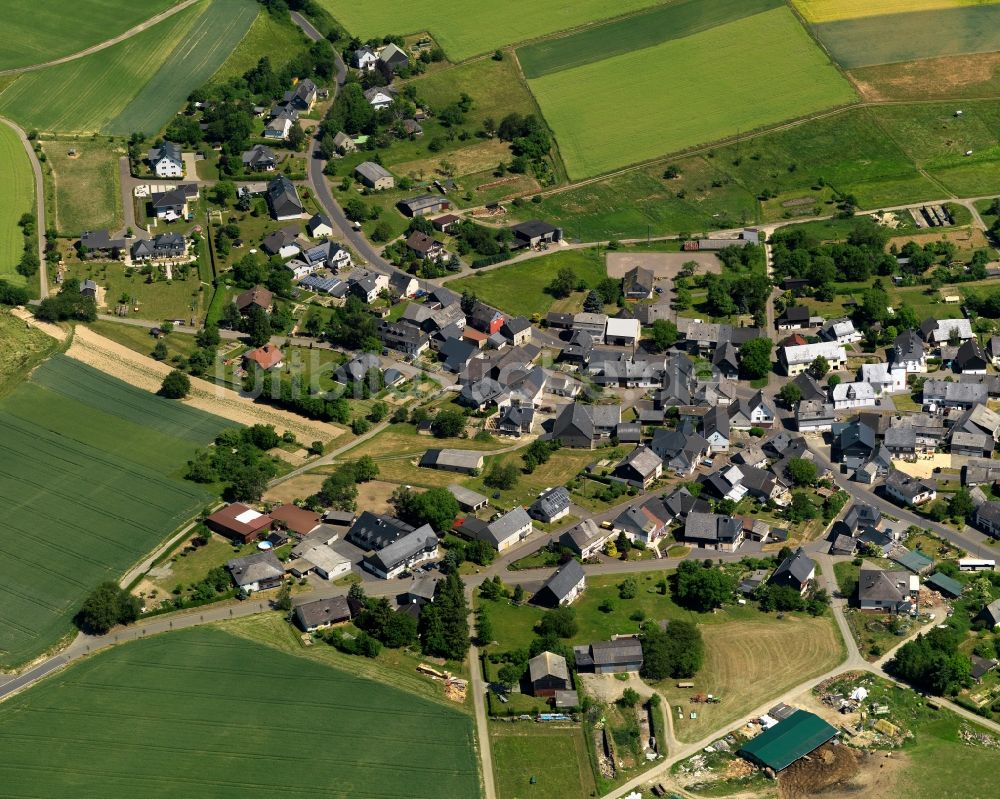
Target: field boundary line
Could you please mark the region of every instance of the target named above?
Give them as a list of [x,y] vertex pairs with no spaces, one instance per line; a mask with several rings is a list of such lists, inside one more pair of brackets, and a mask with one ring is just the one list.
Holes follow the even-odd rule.
[[155,15],[124,32],[116,36],[73,54],[49,61],[27,66],[0,70],[0,76],[36,71],[76,60],[108,48],[128,39],[142,32],[175,14],[202,0],[183,0],[180,3]]

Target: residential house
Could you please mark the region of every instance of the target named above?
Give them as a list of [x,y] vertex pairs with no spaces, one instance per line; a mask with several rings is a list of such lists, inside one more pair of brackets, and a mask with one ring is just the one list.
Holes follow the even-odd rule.
[[1000,502],[992,501],[988,501],[979,504],[975,511],[974,520],[975,525],[983,532],[994,538],[1000,538]]
[[106,229],[96,231],[84,231],[80,237],[80,244],[85,254],[93,257],[99,255],[117,260],[126,248],[126,241],[122,239],[112,239]]
[[710,450],[710,444],[706,439],[695,431],[693,424],[685,423],[674,429],[657,429],[649,446],[660,458],[666,467],[683,476],[690,476],[699,464],[707,455]]
[[761,428],[769,428],[774,424],[775,413],[773,408],[764,396],[762,391],[758,391],[750,400],[739,400],[729,407],[729,421],[731,429],[744,430],[749,430],[756,427]]
[[906,382],[907,371],[895,364],[879,363],[874,364],[863,364],[859,370],[860,380],[871,385],[877,397],[884,393],[893,393],[905,391],[907,387]]
[[379,550],[413,532],[415,528],[404,522],[391,516],[364,511],[352,524],[345,537],[347,542],[364,550]]
[[374,71],[378,62],[378,57],[371,47],[366,45],[356,50],[352,54],[352,65],[357,69],[365,71]]
[[336,150],[340,155],[345,155],[356,151],[357,148],[353,138],[341,130],[333,137],[333,143]]
[[355,168],[355,174],[361,183],[371,189],[376,190],[392,189],[394,185],[394,176],[389,172],[380,164],[370,161],[364,161]]
[[818,357],[824,357],[833,371],[840,370],[846,365],[847,357],[844,346],[834,341],[783,347],[779,350],[779,360],[788,375],[793,377],[807,370],[814,360]]
[[554,312],[547,312],[545,319],[545,324],[547,327],[559,330],[569,330],[573,328],[574,318],[573,314]]
[[131,255],[133,262],[144,261],[155,261],[179,259],[187,256],[187,241],[184,236],[178,233],[164,233],[156,235],[153,239],[137,239],[132,246]]
[[193,199],[197,199],[199,195],[197,184],[183,184],[172,189],[161,192],[154,192],[149,200],[153,215],[159,220],[171,222],[190,217],[189,202]]
[[832,430],[832,426],[836,422],[834,406],[830,403],[815,399],[800,401],[795,411],[796,429],[800,432],[827,432]]
[[727,341],[719,344],[716,348],[712,358],[712,365],[722,376],[731,380],[738,380],[740,363],[737,349],[732,343]]
[[310,572],[325,580],[331,581],[342,577],[351,572],[351,561],[324,543],[307,547],[299,559],[294,562],[294,571],[300,576]]
[[453,449],[428,449],[420,461],[420,467],[471,474],[479,473],[483,469],[484,457],[481,452],[476,451]]
[[181,146],[173,142],[164,141],[160,147],[151,149],[148,154],[148,161],[153,172],[158,178],[182,178],[184,170]]
[[970,457],[991,457],[996,443],[993,437],[985,433],[958,431],[953,430],[950,437],[950,451],[952,455],[958,455]]
[[708,442],[710,454],[729,452],[730,440],[730,419],[727,409],[722,407],[713,407],[705,414],[702,421],[702,436]]
[[745,532],[740,519],[715,513],[689,512],[685,521],[683,536],[685,542],[704,549],[732,552],[736,551],[743,542],[745,537]]
[[662,461],[653,450],[646,446],[640,444],[616,465],[612,473],[612,478],[646,491],[658,479],[662,476]]
[[893,469],[886,478],[885,487],[886,494],[890,499],[906,506],[917,506],[934,500],[937,495],[937,490],[936,482],[932,479],[919,478],[913,477],[901,471]]
[[312,238],[322,238],[332,235],[334,231],[332,224],[328,217],[324,214],[320,213],[316,213],[310,218],[306,224],[306,228],[308,235]]
[[572,686],[566,660],[563,656],[548,651],[544,651],[528,661],[528,674],[532,695],[538,697],[554,697],[556,692],[570,690]]
[[[532,530],[532,521],[526,510],[522,506],[518,506],[487,523],[481,533],[475,537],[489,544],[499,552],[503,552],[510,548],[529,536]],[[459,532],[464,531],[461,526]]]
[[532,333],[531,323],[525,317],[510,317],[505,319],[499,331],[514,347],[531,341]]
[[505,316],[498,310],[481,302],[477,302],[468,316],[468,321],[471,326],[488,335],[492,335],[499,332],[505,321]]
[[822,326],[818,333],[820,339],[826,342],[831,342],[843,345],[860,341],[862,337],[861,333],[856,330],[851,320],[846,318],[839,318],[830,320]]
[[351,283],[351,292],[369,304],[378,299],[382,291],[388,292],[389,282],[388,276],[380,273],[366,273],[353,279]]
[[547,243],[558,242],[563,238],[561,229],[539,220],[530,220],[510,226],[510,230],[514,237],[511,248],[522,248],[526,247],[535,248]]
[[429,348],[429,339],[427,335],[417,328],[406,324],[389,322],[388,320],[380,320],[378,324],[378,336],[384,347],[400,352],[408,356],[417,356]]
[[242,590],[249,592],[266,590],[280,586],[283,581],[285,572],[283,566],[271,550],[229,560],[226,565],[235,585]]
[[547,489],[540,493],[528,510],[529,516],[544,523],[549,524],[569,514],[571,498],[567,489],[561,485]]
[[559,543],[571,550],[584,560],[590,559],[602,551],[607,541],[614,535],[613,531],[600,527],[591,519],[585,519],[562,534],[559,539]]
[[556,571],[531,598],[532,603],[546,607],[557,607],[563,605],[570,605],[585,589],[586,581],[583,569],[576,560],[570,560]]
[[276,168],[277,162],[277,157],[271,148],[262,144],[257,144],[250,149],[241,153],[241,160],[244,170],[248,172],[267,172],[272,171]]
[[876,435],[874,430],[867,425],[857,420],[847,423],[834,423],[832,427],[832,434],[833,440],[831,450],[832,460],[836,463],[846,463],[850,468],[855,468],[870,457],[876,449]]
[[266,191],[266,198],[273,218],[280,221],[300,218],[304,210],[295,186],[287,177],[281,175],[268,183]]
[[623,294],[628,299],[649,299],[653,296],[655,279],[652,271],[640,266],[636,266],[626,272],[623,279]]
[[443,243],[419,231],[414,231],[405,239],[405,246],[413,253],[422,259],[437,262],[447,257],[447,253]]
[[662,501],[664,506],[674,520],[683,521],[690,512],[699,512],[703,513],[711,511],[711,506],[706,500],[694,496],[684,485],[676,489]]
[[877,403],[876,392],[873,386],[866,382],[850,382],[836,384],[831,390],[831,398],[835,410],[842,410],[867,407],[874,407]]
[[436,195],[422,195],[401,200],[396,204],[406,216],[411,217],[427,216],[450,208],[450,203],[448,200]]
[[1000,336],[991,336],[986,349],[987,354],[995,367],[1000,368]]
[[637,673],[642,669],[643,657],[641,642],[637,636],[617,636],[610,641],[594,642],[588,645],[574,647],[574,655],[578,671],[599,674],[612,674]]
[[379,87],[375,86],[364,91],[364,96],[367,102],[377,111],[383,110],[388,108],[394,103],[396,92],[394,89],[387,87]]
[[372,554],[364,557],[361,566],[382,579],[392,579],[415,566],[439,557],[438,536],[430,526],[426,524],[421,527],[406,534]]
[[815,578],[815,564],[800,546],[794,553],[786,557],[771,576],[769,580],[769,584],[793,588],[803,595],[808,591]]
[[923,405],[931,411],[950,408],[970,409],[977,405],[986,405],[989,397],[988,388],[985,384],[975,383],[958,383],[942,380],[935,380],[927,379],[923,387]]
[[464,340],[456,338],[452,338],[445,341],[441,346],[439,352],[446,369],[455,373],[464,371],[472,359],[477,356],[478,350],[476,346]]
[[967,318],[938,320],[929,318],[920,325],[920,336],[931,345],[940,346],[956,339],[960,343],[976,338],[970,322]]
[[264,371],[279,370],[284,367],[283,354],[280,348],[275,345],[269,343],[262,346],[244,353],[243,358],[244,367],[246,368],[252,365]]
[[377,66],[386,76],[391,78],[399,68],[406,66],[409,62],[409,57],[403,50],[393,43],[389,43],[379,52]]
[[922,340],[914,330],[907,330],[897,336],[894,342],[891,358],[893,369],[902,368],[907,374],[914,373],[926,373],[927,369],[925,348]]
[[802,372],[789,382],[800,389],[801,401],[819,400],[824,402],[828,400],[828,392],[807,372]]
[[281,141],[287,141],[293,127],[298,120],[298,113],[295,109],[291,109],[279,106],[274,109],[262,132],[262,136],[266,139]]
[[612,522],[615,533],[624,533],[630,541],[639,541],[647,545],[653,544],[665,534],[669,525],[673,518],[671,510],[658,498],[654,498],[631,505],[619,514]]
[[907,571],[887,571],[861,567],[858,583],[858,596],[861,609],[892,613],[905,614],[915,610],[917,596],[919,592],[919,577]]
[[331,627],[336,624],[350,621],[352,616],[345,596],[336,596],[304,603],[295,607],[294,616],[297,625],[305,632],[310,632]]
[[809,309],[805,306],[792,305],[787,307],[780,317],[776,321],[776,326],[779,331],[783,331],[805,329],[810,327],[810,316]]
[[605,334],[608,321],[607,315],[598,313],[579,312],[573,316],[572,330],[575,332],[586,332],[596,341],[603,341]]
[[986,354],[977,340],[973,338],[966,341],[958,348],[958,352],[952,362],[952,369],[959,373],[985,375],[987,371],[988,360]]
[[561,440],[563,446],[592,449],[602,442],[609,441],[621,420],[621,405],[588,405],[574,402],[563,406],[555,420],[552,432],[552,438]]
[[302,246],[299,241],[299,225],[289,225],[274,231],[264,237],[261,247],[266,254],[272,256],[276,255],[284,260],[299,254],[302,250]]
[[373,353],[361,353],[338,367],[333,375],[334,380],[345,385],[350,385],[363,382],[367,380],[371,371],[376,369],[381,375],[381,363],[378,356]]
[[298,82],[291,91],[284,93],[283,102],[286,106],[290,106],[300,111],[308,113],[312,108],[317,98],[318,92],[317,85],[310,79],[306,78]]
[[273,294],[267,289],[262,286],[256,286],[239,294],[234,299],[234,304],[241,315],[245,316],[250,313],[251,308],[256,307],[269,313],[273,305]]

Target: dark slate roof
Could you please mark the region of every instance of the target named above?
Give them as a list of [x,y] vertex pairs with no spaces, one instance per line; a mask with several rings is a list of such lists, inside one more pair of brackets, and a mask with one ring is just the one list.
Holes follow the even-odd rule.
[[267,190],[267,198],[271,208],[275,215],[284,216],[303,213],[303,208],[295,186],[286,176],[281,175],[268,183]]
[[562,486],[559,486],[548,489],[538,496],[532,505],[530,510],[535,513],[551,517],[564,510],[570,507],[571,500],[570,495],[567,489]]
[[777,583],[785,582],[790,580],[796,584],[800,585],[804,584],[816,566],[801,547],[800,547],[780,564],[770,579]]
[[551,576],[542,587],[539,593],[546,590],[552,594],[558,601],[562,601],[570,592],[585,576],[581,565],[575,560],[570,560]]

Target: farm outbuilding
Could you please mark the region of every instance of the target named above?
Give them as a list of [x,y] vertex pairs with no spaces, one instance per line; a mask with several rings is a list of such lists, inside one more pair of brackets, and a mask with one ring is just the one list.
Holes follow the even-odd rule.
[[766,768],[779,772],[832,739],[837,735],[837,730],[817,715],[803,710],[798,710],[786,718],[746,743],[739,751],[742,756]]

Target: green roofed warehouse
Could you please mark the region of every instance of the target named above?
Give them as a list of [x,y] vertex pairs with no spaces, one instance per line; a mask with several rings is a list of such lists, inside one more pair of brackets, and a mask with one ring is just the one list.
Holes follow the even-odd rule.
[[762,766],[779,772],[833,738],[837,735],[837,730],[821,718],[812,713],[802,710],[798,710],[790,716],[746,743],[738,752],[744,757]]

